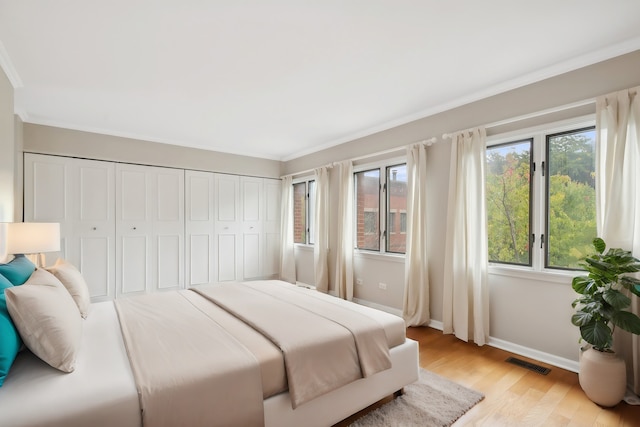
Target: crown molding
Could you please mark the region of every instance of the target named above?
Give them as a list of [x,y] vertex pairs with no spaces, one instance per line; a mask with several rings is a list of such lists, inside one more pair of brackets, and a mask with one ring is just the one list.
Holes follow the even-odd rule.
[[7,52],[4,46],[0,40],[0,66],[6,75],[12,85],[14,89],[21,88],[23,85],[21,80],[11,61]]

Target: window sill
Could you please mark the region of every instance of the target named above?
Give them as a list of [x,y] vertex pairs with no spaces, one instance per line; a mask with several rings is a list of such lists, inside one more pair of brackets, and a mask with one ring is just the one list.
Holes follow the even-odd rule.
[[507,266],[494,264],[490,264],[488,270],[488,274],[510,277],[514,277],[531,280],[553,283],[566,284],[570,285],[573,278],[574,277],[583,273],[579,271],[564,271],[550,270],[536,271],[531,268],[514,266]]
[[404,263],[405,261],[405,254],[385,253],[373,252],[355,249],[354,252],[354,257],[374,260],[391,262]]

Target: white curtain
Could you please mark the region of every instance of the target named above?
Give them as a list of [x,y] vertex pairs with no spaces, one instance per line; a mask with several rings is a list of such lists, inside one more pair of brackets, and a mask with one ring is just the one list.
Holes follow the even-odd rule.
[[427,324],[430,320],[427,239],[426,225],[427,221],[426,162],[426,146],[423,142],[407,147],[407,220],[405,266],[405,281],[403,311],[403,316],[407,326],[418,326]]
[[336,253],[336,273],[335,282],[339,297],[348,300],[352,300],[353,296],[353,252],[354,248],[353,231],[354,216],[353,218],[354,190],[353,166],[351,161],[344,161],[339,164],[339,193],[337,235],[338,241]]
[[282,178],[281,184],[282,186],[281,193],[281,236],[280,259],[280,279],[292,283],[296,282],[294,243],[293,216],[293,199],[292,176]]
[[329,191],[328,168],[327,166],[315,169],[315,206],[313,222],[315,226],[313,239],[314,245],[314,267],[315,285],[317,290],[323,292],[328,292],[328,261],[327,256],[329,244],[328,240],[329,230],[329,222],[328,197]]
[[[621,91],[600,97],[596,100],[596,175],[597,225],[598,235],[604,239],[608,247],[619,247],[631,251],[635,257],[640,257],[640,97],[640,86],[632,89]],[[614,340],[614,349],[627,363],[628,382],[636,394],[640,394],[640,337],[617,328]],[[632,312],[640,314],[640,298],[632,295]]]
[[467,131],[459,132],[452,135],[448,209],[447,214],[448,218],[445,251],[443,311],[443,333],[454,333],[456,337],[465,341],[472,339],[478,346],[488,343],[489,333],[489,300],[487,280],[488,256],[487,228],[485,204],[485,172],[486,135],[484,127]]

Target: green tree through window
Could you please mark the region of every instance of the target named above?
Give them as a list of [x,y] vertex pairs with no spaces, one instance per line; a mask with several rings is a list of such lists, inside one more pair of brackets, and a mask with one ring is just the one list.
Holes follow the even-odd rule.
[[523,140],[494,146],[487,149],[486,187],[488,230],[489,259],[493,262],[527,265],[531,265],[530,242],[530,201],[531,197],[530,174],[532,140]]
[[548,245],[546,267],[557,268],[578,268],[578,261],[592,251],[591,241],[596,236],[595,189],[595,128],[589,128],[547,136],[547,153],[548,165],[547,196],[548,203],[547,222]]

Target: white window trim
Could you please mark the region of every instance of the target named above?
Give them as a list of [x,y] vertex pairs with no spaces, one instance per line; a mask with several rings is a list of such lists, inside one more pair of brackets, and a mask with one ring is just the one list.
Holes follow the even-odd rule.
[[[486,143],[487,148],[500,144],[533,138],[533,160],[536,165],[541,165],[545,157],[544,147],[546,135],[594,126],[596,117],[594,113],[569,119],[542,124],[527,128],[489,136]],[[544,267],[544,250],[532,250],[532,266],[524,266],[490,262],[488,270],[489,274],[566,284],[571,282],[571,278],[579,274],[579,271],[566,269],[548,268]],[[534,216],[531,233],[536,235],[535,247],[540,244],[539,236],[545,232],[545,215],[541,213],[546,190],[543,180],[535,178],[533,182],[532,195],[532,212]],[[535,174],[540,174],[541,170],[537,170]]]
[[[305,187],[308,193],[309,190],[308,185],[309,181],[315,181],[316,179],[315,175],[303,175],[305,176],[300,176],[292,179],[292,186],[296,184],[303,183],[307,184]],[[310,237],[305,229],[305,233],[306,243],[294,243],[294,246],[313,248],[315,246],[311,243],[307,243],[310,241]],[[309,216],[309,211],[308,200],[304,201],[307,205],[305,208],[307,216]],[[307,218],[307,221],[311,221],[311,218]],[[306,227],[309,228],[311,227]]]
[[[380,171],[381,184],[386,182],[386,167],[407,163],[406,156],[395,156],[388,158],[382,159],[372,162],[355,165],[353,167],[353,174],[376,169]],[[387,257],[395,259],[401,259],[404,263],[405,254],[401,253],[391,252],[386,251],[386,234],[381,232],[380,245],[380,250],[374,250],[354,248],[354,254],[362,257],[374,259],[377,257]],[[380,232],[386,231],[387,209],[385,197],[385,193],[379,191],[380,225]],[[354,225],[354,242],[357,242],[357,225]],[[354,205],[356,195],[354,193]],[[357,220],[354,214],[354,222]]]

